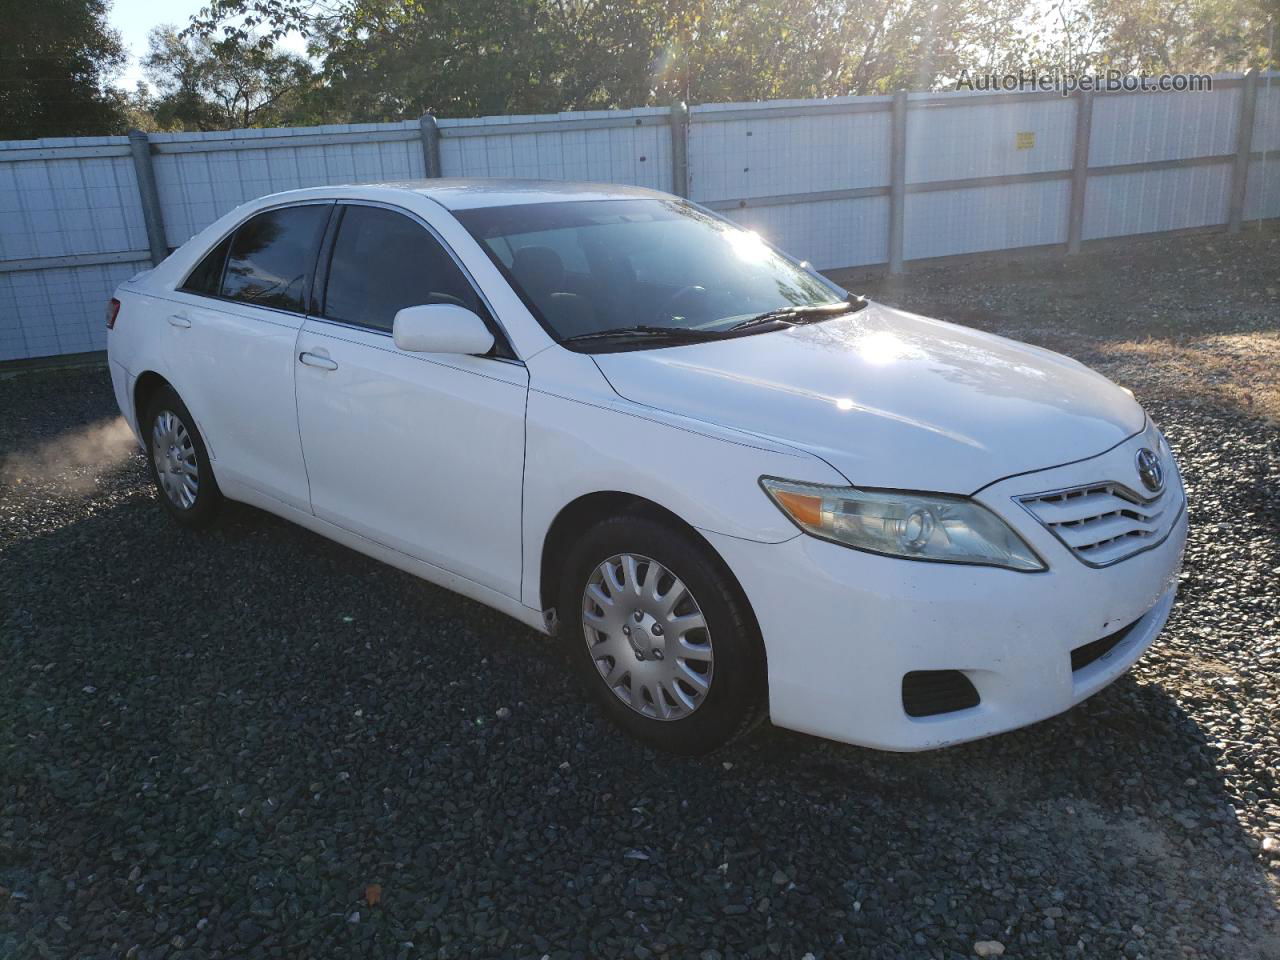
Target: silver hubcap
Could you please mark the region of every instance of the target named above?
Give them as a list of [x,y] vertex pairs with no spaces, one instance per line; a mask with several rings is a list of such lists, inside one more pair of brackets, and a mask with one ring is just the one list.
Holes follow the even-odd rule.
[[606,684],[621,701],[643,716],[661,720],[677,720],[689,715],[703,703],[713,678],[713,652],[710,634],[698,603],[683,582],[658,562],[638,554],[620,554],[603,561],[593,572],[584,591],[582,617],[585,638],[595,666]]
[[190,509],[194,504],[198,493],[199,479],[196,455],[193,443],[185,425],[173,412],[166,410],[159,413],[153,422],[152,439],[152,457],[162,490],[171,503],[182,509]]

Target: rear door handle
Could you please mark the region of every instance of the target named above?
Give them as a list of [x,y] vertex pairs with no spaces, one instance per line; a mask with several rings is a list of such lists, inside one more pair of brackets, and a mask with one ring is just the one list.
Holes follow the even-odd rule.
[[338,369],[338,364],[329,358],[321,355],[309,352],[301,352],[299,355],[299,361],[306,365],[329,371]]
[[167,322],[174,327],[183,328],[191,328],[191,321],[186,317],[182,315],[169,315],[167,318]]

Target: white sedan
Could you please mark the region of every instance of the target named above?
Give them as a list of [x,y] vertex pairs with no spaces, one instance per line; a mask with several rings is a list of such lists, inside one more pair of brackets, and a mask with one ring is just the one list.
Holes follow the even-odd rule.
[[156,267],[121,285],[108,311],[110,369],[118,404],[144,446],[161,504],[179,524],[205,525],[225,498],[250,503],[563,638],[605,713],[638,739],[677,752],[712,750],[768,715],[776,725],[877,748],[914,751],[986,736],[1058,714],[1117,679],[1155,639],[1172,608],[1187,526],[1184,491],[1166,440],[1129,393],[1065,356],[859,299],[744,230],[685,200],[638,188],[545,182],[433,180],[412,183],[306,189],[253,200],[215,222]]

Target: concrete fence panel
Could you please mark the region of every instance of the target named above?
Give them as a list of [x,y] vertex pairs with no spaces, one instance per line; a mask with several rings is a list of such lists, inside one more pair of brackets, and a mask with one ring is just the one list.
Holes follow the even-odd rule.
[[313,185],[413,179],[429,175],[566,179],[627,183],[685,195],[755,230],[821,269],[886,263],[893,271],[916,259],[1055,245],[1072,252],[1085,240],[1204,227],[1238,230],[1251,219],[1280,217],[1280,73],[1217,77],[1212,92],[1143,94],[945,93],[643,108],[624,110],[274,129],[0,142],[0,361],[98,350],[104,346],[103,308],[115,286],[234,207],[264,194]]
[[1244,204],[1244,219],[1280,218],[1280,73],[1274,73],[1267,77],[1261,78],[1258,85],[1251,145],[1251,158]]
[[417,121],[388,124],[329,125],[312,128],[264,129],[151,135],[154,166],[169,247],[178,246],[232,208],[248,200],[279,191],[330,184],[421,178],[425,172]]
[[0,360],[101,350],[105,347],[104,306],[116,285],[149,263],[148,241],[127,137],[109,138],[64,138],[0,143],[0,220]]
[[1064,178],[1042,181],[1016,182],[997,185],[919,192],[908,191],[906,202],[905,256],[909,260],[973,253],[1020,247],[1033,247],[1066,242],[1070,181]]
[[1092,239],[1151,233],[1224,224],[1227,220],[1231,168],[1230,164],[1212,164],[1112,174],[1090,177],[1085,209],[1085,239]]
[[906,182],[915,183],[1051,172],[1068,172],[1071,168],[1075,126],[1076,104],[1071,98],[1045,97],[1033,100],[1003,99],[986,95],[960,93],[945,95],[913,95],[909,97]]
[[1098,98],[1095,104],[1089,161],[1091,167],[1229,155],[1235,151],[1237,123],[1242,90],[1238,85],[1216,88],[1211,92],[1109,94]]
[[439,121],[442,170],[443,176],[579,180],[620,183],[672,191],[672,157],[668,110],[664,108],[643,108],[634,110],[577,112],[549,115],[493,117]]
[[887,186],[889,179],[889,97],[841,98],[819,104],[786,101],[752,105],[718,104],[692,107],[690,111],[690,197],[702,203],[750,201],[761,198]]
[[854,199],[838,199],[725,209],[720,213],[748,228],[755,230],[783,249],[807,258],[818,270],[885,263],[888,258],[887,234],[890,202],[886,196]]

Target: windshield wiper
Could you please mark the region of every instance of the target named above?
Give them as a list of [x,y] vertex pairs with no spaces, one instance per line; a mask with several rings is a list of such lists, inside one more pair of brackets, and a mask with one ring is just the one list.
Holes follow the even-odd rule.
[[715,331],[676,327],[666,327],[642,324],[637,326],[611,328],[574,335],[563,339],[561,343],[573,343],[603,340],[647,339],[654,340],[666,340],[672,342],[697,342],[719,338],[723,333]]
[[726,332],[735,331],[770,323],[786,323],[794,325],[805,323],[817,322],[858,310],[865,306],[867,301],[860,299],[854,299],[830,304],[786,307],[768,311],[742,321],[729,327]]
[[715,330],[681,327],[669,327],[646,324],[627,327],[619,327],[583,333],[564,338],[560,343],[578,343],[604,341],[646,340],[652,342],[683,343],[703,342],[727,337],[745,329],[771,323],[785,323],[791,325],[820,321],[861,309],[868,302],[859,298],[830,304],[787,307],[769,311],[739,322],[725,329]]

